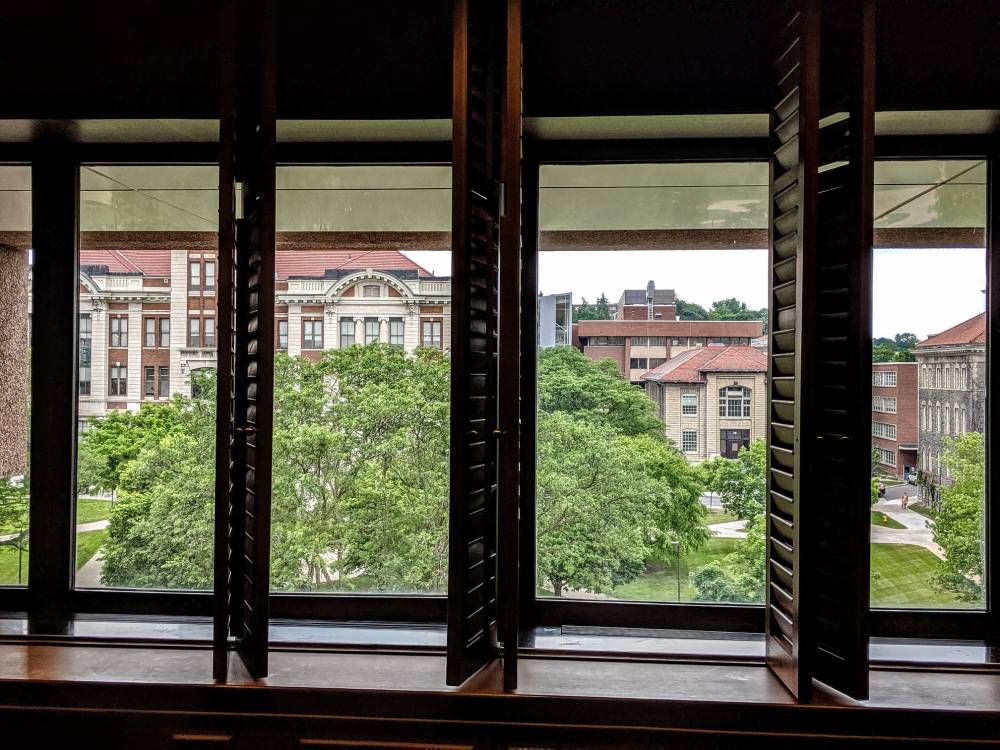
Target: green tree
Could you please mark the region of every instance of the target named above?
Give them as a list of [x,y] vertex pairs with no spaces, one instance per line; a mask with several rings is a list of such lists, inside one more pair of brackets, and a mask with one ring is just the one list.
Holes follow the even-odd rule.
[[552,347],[538,351],[538,409],[544,412],[563,412],[590,423],[595,430],[609,430],[628,435],[646,434],[663,440],[664,426],[655,415],[655,406],[641,389],[629,383],[622,375],[617,364],[611,358],[595,362],[573,347]]
[[692,582],[697,592],[695,598],[700,601],[756,602],[763,601],[766,553],[764,513],[765,506],[767,450],[764,441],[757,440],[741,450],[735,459],[720,457],[703,465],[710,489],[719,494],[724,508],[746,521],[747,536],[732,553],[699,569],[692,574]]
[[585,298],[581,298],[581,302],[573,311],[573,321],[588,320],[606,320],[610,319],[610,311],[608,298],[603,292],[598,298],[594,304],[589,304]]
[[940,487],[940,506],[934,522],[934,540],[943,548],[945,555],[938,581],[943,586],[970,600],[979,600],[982,594],[985,487],[985,462],[984,439],[982,433],[970,432],[956,438],[945,438],[945,448],[941,458],[942,465],[949,471],[950,481]]
[[675,302],[676,306],[676,313],[679,320],[709,320],[709,314],[705,308],[698,304],[684,301],[680,298],[676,298]]

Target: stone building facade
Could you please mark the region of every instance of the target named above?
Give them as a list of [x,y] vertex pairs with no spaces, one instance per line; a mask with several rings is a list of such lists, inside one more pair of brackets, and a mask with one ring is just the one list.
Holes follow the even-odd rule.
[[986,363],[986,314],[982,313],[919,343],[915,350],[918,371],[919,467],[932,483],[939,485],[949,480],[947,468],[942,465],[941,460],[947,438],[957,437],[967,432],[984,432],[986,423],[985,402],[987,382]]
[[766,438],[766,384],[767,354],[747,345],[730,346],[710,345],[685,351],[643,375],[647,393],[656,405],[658,417],[665,423],[666,435],[692,463],[721,456],[733,458],[754,440]]
[[[217,366],[216,310],[216,257],[214,247],[190,245],[185,247],[129,249],[117,247],[91,247],[80,251],[79,416],[82,421],[118,409],[138,410],[143,403],[169,400],[175,392],[191,396],[195,372]],[[451,334],[450,278],[435,277],[398,251],[278,250],[276,258],[275,349],[292,355],[318,358],[322,350],[380,341],[410,352],[420,345],[448,348]]]
[[886,363],[874,363],[872,369],[872,444],[879,455],[879,472],[884,475],[890,475],[902,480],[910,478],[915,473],[917,466],[918,436],[918,388],[917,381],[918,367],[916,363],[890,362]]

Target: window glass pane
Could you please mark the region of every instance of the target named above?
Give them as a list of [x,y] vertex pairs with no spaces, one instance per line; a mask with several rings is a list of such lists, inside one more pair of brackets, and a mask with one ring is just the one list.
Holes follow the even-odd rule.
[[32,295],[31,206],[31,167],[0,165],[0,233],[4,234],[0,247],[0,294],[4,307],[0,320],[0,346],[3,360],[2,395],[0,399],[0,586],[27,585],[29,545],[29,432],[30,428],[29,379],[31,343],[30,339]]
[[[986,321],[986,260],[981,231],[986,218],[985,165],[980,161],[911,161],[876,163],[876,232],[906,228],[914,238],[929,237],[920,247],[875,248],[873,271],[872,437],[871,475],[872,607],[983,609],[985,479]],[[935,240],[943,240],[949,247],[934,247]]]
[[188,292],[200,288],[215,254],[204,242],[217,231],[218,171],[215,167],[188,166],[90,165],[81,168],[80,314],[91,318],[90,358],[91,388],[78,399],[80,434],[77,463],[77,588],[209,589],[212,585],[216,352],[210,342],[201,347],[201,317],[214,315],[215,298]]
[[[542,251],[539,260],[536,595],[599,599],[654,601],[762,602],[764,587],[765,398],[767,297],[767,164],[641,164],[542,166],[540,224]],[[560,345],[547,312],[550,298],[572,297],[572,335]],[[687,249],[712,246],[739,250]]]
[[[277,228],[303,238],[302,247],[283,245],[277,256],[276,315],[288,321],[288,350],[276,353],[271,568],[271,582],[275,590],[325,592],[445,592],[447,581],[449,399],[450,366],[444,339],[450,315],[450,169],[446,167],[315,167],[279,167]],[[432,317],[437,325],[431,330],[421,326]]]

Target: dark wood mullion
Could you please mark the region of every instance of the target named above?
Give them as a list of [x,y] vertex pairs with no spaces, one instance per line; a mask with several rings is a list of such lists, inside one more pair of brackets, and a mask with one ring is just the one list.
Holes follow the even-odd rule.
[[31,478],[29,522],[31,549],[28,566],[31,631],[61,630],[69,611],[69,599],[75,568],[75,472],[77,437],[78,324],[79,272],[79,164],[71,147],[64,143],[48,143],[37,151],[32,167],[32,243],[34,254],[32,281],[34,305],[32,314],[30,455],[29,460]]
[[984,525],[985,538],[984,545],[985,598],[987,613],[987,641],[994,646],[1000,645],[1000,554],[994,546],[1000,544],[1000,509],[993,501],[993,489],[1000,484],[997,480],[1000,475],[1000,439],[995,439],[994,425],[1000,424],[1000,360],[996,352],[1000,349],[1000,137],[995,137],[987,162],[987,196],[986,243],[988,319],[987,336],[987,370],[988,384],[986,396],[986,471]]
[[521,383],[520,388],[521,410],[520,469],[519,617],[522,644],[529,642],[537,624],[536,601],[536,536],[537,364],[538,221],[539,185],[539,165],[535,144],[532,140],[524,137],[522,147],[521,188],[522,192],[521,215],[522,252],[521,257]]
[[501,178],[503,186],[500,226],[500,260],[498,418],[499,441],[498,472],[498,587],[499,636],[503,642],[504,690],[513,690],[517,685],[517,653],[519,641],[519,626],[520,460],[520,444],[522,425],[520,388],[521,362],[521,274],[522,238],[521,229],[522,177],[522,29],[521,0],[509,0],[506,4],[506,45],[501,133]]

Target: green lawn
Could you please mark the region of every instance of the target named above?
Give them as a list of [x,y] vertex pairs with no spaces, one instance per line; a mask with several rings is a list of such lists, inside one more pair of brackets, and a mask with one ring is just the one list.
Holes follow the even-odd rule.
[[[649,561],[648,566],[649,570],[636,580],[615,589],[611,594],[612,598],[628,600],[659,601],[677,601],[677,586],[676,563],[673,559],[665,561]],[[690,581],[691,571],[731,553],[742,540],[714,537],[709,539],[704,547],[697,552],[683,556],[681,560],[681,601],[693,601],[696,592]]]
[[924,505],[917,503],[909,504],[908,508],[932,520],[935,518],[935,513],[931,509]]
[[877,526],[893,529],[901,529],[906,528],[905,525],[901,524],[882,512],[873,510],[871,513],[871,524]]
[[108,500],[93,498],[88,499],[82,498],[77,501],[77,523],[81,524],[94,522],[109,519],[111,510],[111,502]]
[[705,523],[710,525],[728,522],[738,520],[738,516],[734,514],[726,512],[720,508],[709,510],[705,518]]
[[[77,536],[77,570],[92,558],[106,538],[107,530],[96,530],[98,531],[83,532]],[[18,551],[14,548],[7,546],[0,546],[0,585],[18,585]],[[24,551],[21,561],[21,584],[26,583],[29,553]]]
[[961,601],[953,594],[936,590],[933,586],[933,577],[941,561],[929,551],[919,546],[880,543],[871,545],[871,555],[872,569],[878,574],[872,577],[871,604],[876,607],[927,607],[972,608],[982,605]]
[[[81,524],[94,522],[109,519],[111,508],[111,501],[97,498],[82,498],[78,500],[77,509],[77,523]],[[0,534],[9,534],[19,530],[15,528],[5,527],[0,529]]]

